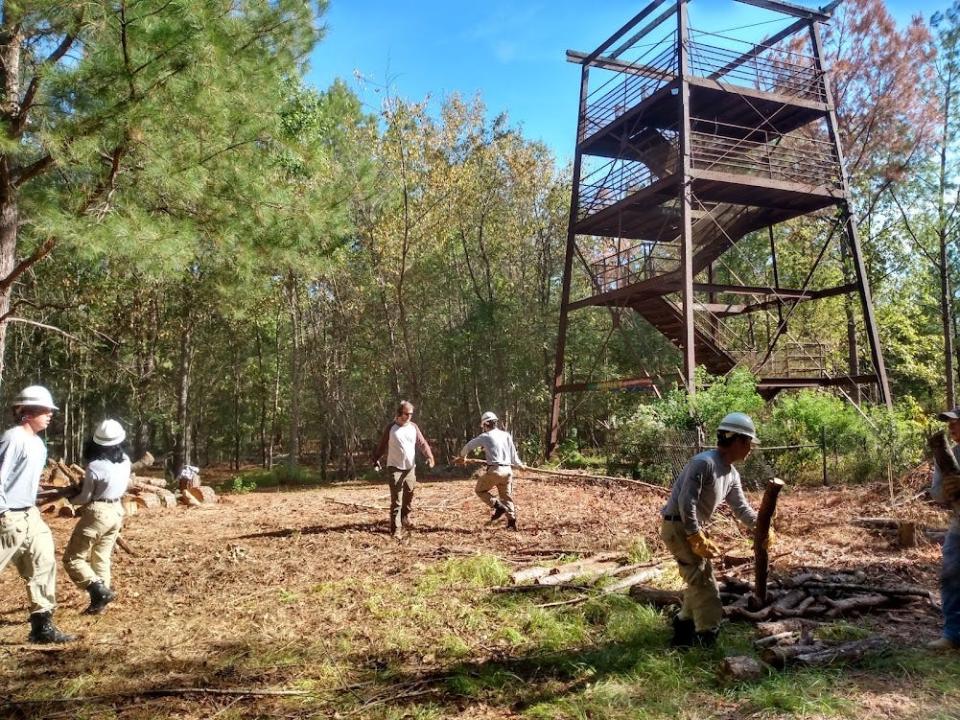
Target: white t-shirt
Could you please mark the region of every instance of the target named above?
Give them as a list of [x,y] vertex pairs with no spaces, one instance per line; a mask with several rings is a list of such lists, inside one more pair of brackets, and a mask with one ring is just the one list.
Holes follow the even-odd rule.
[[99,500],[116,500],[121,498],[126,491],[129,484],[131,469],[130,458],[125,455],[121,463],[115,463],[105,459],[100,459],[90,462],[87,466],[80,494],[72,500],[73,504],[80,505]]
[[415,467],[415,458],[417,435],[417,426],[410,422],[403,425],[394,424],[390,430],[387,459],[387,465],[402,470],[406,470]]

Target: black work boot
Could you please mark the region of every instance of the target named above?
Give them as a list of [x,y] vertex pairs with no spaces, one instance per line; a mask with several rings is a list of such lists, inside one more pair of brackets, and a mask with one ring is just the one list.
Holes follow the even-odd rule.
[[695,626],[693,619],[683,619],[675,615],[672,621],[673,629],[673,635],[670,641],[671,647],[679,647],[683,648],[690,647],[694,644]]
[[73,641],[77,637],[60,632],[53,622],[51,611],[33,613],[30,615],[31,631],[27,641],[40,644],[61,643],[65,643]]
[[516,517],[508,517],[506,528],[508,530],[516,531],[518,530]]
[[711,630],[697,631],[694,635],[695,643],[704,648],[711,648],[716,644],[719,633],[719,628],[709,629]]
[[490,519],[490,522],[494,522],[504,515],[508,510],[506,506],[499,500],[494,500],[494,511]]
[[105,609],[108,603],[115,599],[115,593],[110,589],[100,580],[87,585],[87,590],[90,596],[90,604],[83,612],[83,614],[94,615],[102,613]]

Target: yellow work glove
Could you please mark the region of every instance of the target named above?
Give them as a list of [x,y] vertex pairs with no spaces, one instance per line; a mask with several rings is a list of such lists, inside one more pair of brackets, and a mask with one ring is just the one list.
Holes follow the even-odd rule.
[[717,557],[721,554],[720,548],[712,541],[704,535],[702,531],[698,531],[697,533],[687,536],[688,543],[695,554],[701,558],[710,559]]
[[766,539],[764,543],[764,548],[768,550],[775,545],[777,541],[777,537],[772,527],[767,530],[768,531]]

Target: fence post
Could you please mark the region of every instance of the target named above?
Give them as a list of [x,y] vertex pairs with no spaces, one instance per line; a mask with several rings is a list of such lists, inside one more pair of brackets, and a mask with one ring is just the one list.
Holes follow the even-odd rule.
[[821,426],[821,442],[822,464],[822,469],[823,485],[828,487],[829,483],[827,465],[827,441],[826,439],[827,435],[825,426]]

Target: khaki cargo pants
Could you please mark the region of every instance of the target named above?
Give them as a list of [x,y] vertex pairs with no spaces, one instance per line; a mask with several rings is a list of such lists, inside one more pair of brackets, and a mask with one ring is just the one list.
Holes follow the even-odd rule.
[[25,511],[8,511],[0,517],[0,572],[12,561],[22,578],[26,581],[31,613],[52,611],[56,605],[55,597],[56,565],[54,543],[51,531],[43,521],[39,511],[35,506]]
[[120,502],[94,501],[83,507],[63,556],[63,564],[71,580],[80,588],[85,588],[92,583],[101,580],[107,587],[111,587],[111,558],[113,550],[122,528],[124,514]]
[[391,500],[390,507],[390,529],[393,533],[400,527],[408,527],[411,508],[416,482],[415,468],[403,470],[388,465],[387,469]]
[[516,519],[516,509],[512,494],[512,468],[500,466],[489,468],[478,480],[475,487],[476,494],[485,504],[492,508],[495,506],[495,500],[491,491],[495,487],[498,493],[499,499],[507,508],[507,514],[509,518]]
[[693,619],[696,631],[703,632],[717,628],[722,618],[723,609],[711,562],[696,555],[689,545],[683,525],[679,522],[664,520],[662,524],[661,537],[677,562],[680,575],[687,584],[679,614],[680,619]]

